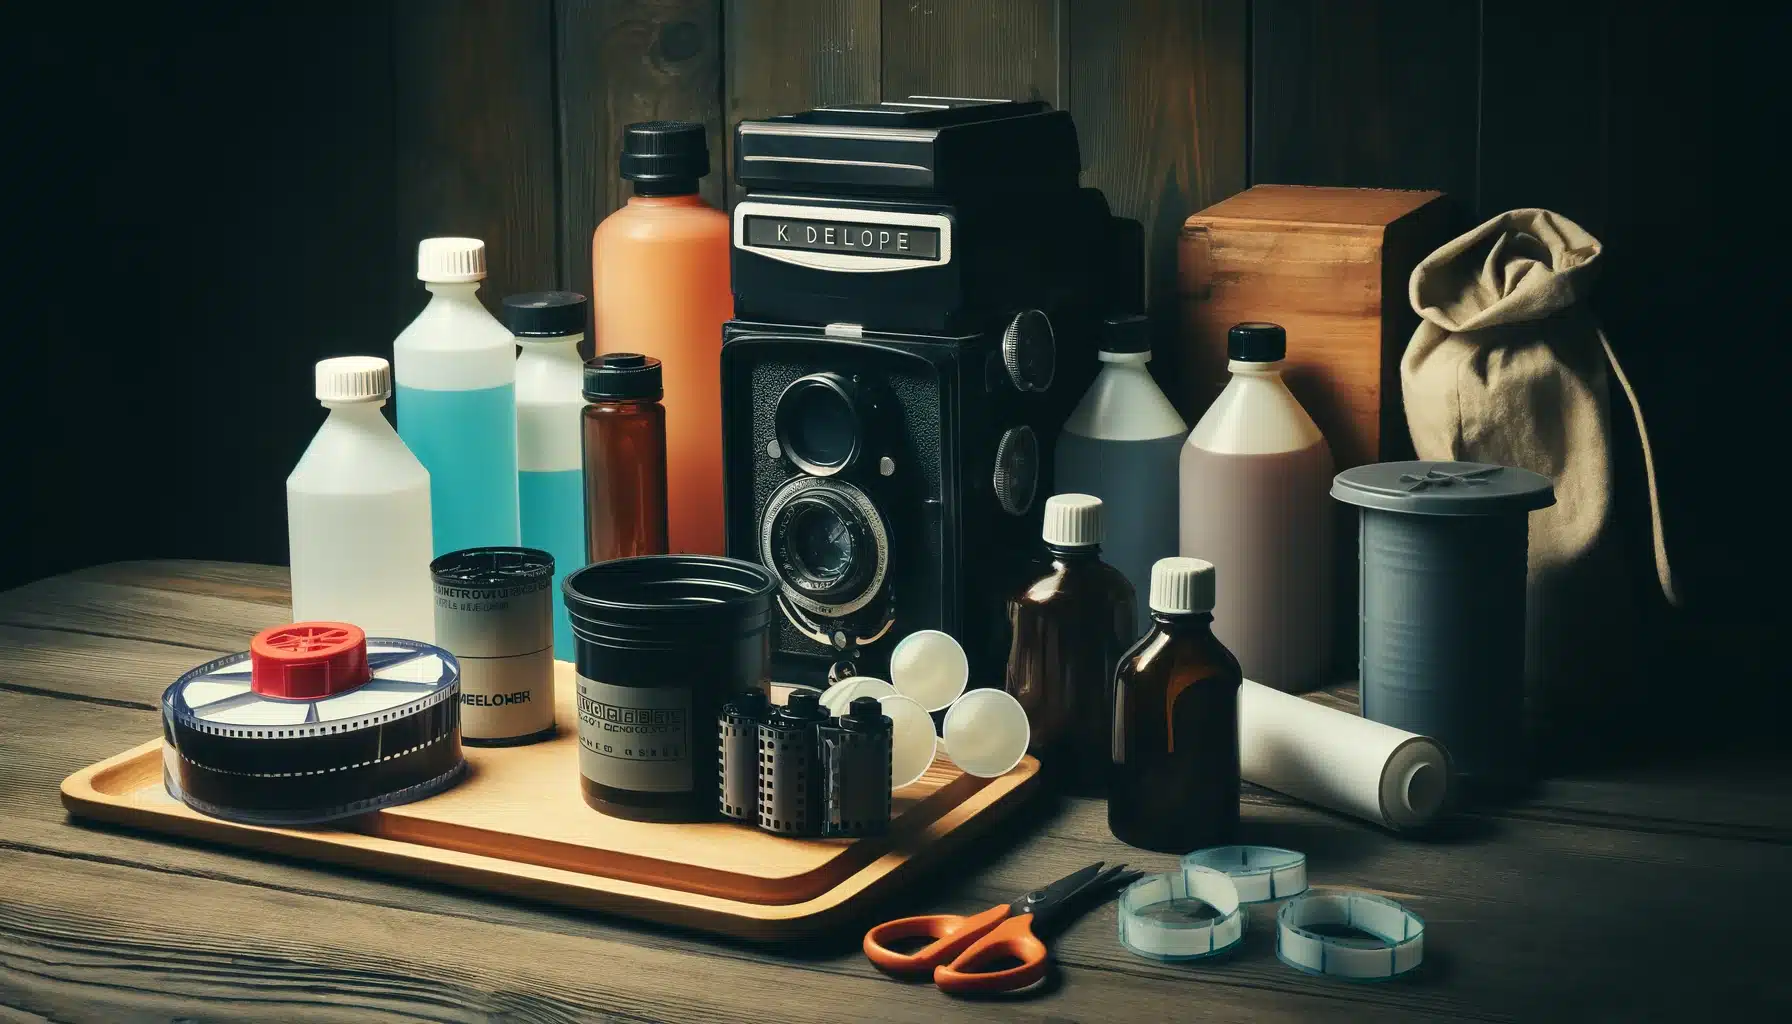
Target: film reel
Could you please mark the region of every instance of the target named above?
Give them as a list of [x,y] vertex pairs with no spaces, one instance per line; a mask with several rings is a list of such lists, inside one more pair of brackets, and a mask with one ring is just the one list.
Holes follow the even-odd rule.
[[316,824],[423,798],[458,782],[465,768],[460,741],[459,665],[448,651],[416,641],[382,638],[368,640],[359,628],[343,623],[311,622],[275,627],[256,635],[249,651],[223,657],[189,670],[164,692],[161,704],[164,727],[164,783],[170,794],[200,813],[243,823],[276,826]]

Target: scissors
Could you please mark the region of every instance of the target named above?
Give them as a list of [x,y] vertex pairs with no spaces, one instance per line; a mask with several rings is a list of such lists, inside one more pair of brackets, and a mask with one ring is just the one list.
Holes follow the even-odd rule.
[[[870,929],[861,946],[872,963],[889,974],[906,975],[931,973],[936,986],[949,994],[1005,992],[1027,987],[1045,977],[1049,951],[1035,931],[1049,931],[1078,896],[1114,890],[1139,878],[1143,872],[1127,871],[1124,864],[1105,869],[1099,861],[1021,897],[1010,904],[998,905],[973,916],[925,915],[892,920]],[[913,938],[930,938],[928,945],[908,955],[894,951],[890,944]],[[1009,959],[1021,961],[1018,966],[989,972],[980,968]]]

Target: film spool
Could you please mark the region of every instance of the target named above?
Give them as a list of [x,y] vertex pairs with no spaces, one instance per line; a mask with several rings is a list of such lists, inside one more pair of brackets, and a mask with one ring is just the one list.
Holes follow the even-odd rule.
[[553,597],[554,557],[542,550],[518,547],[484,547],[454,551],[437,558],[429,564],[434,584],[436,643],[453,653],[461,665],[462,734],[465,744],[477,746],[509,746],[537,742],[555,735],[554,706]]
[[[1423,959],[1424,922],[1420,917],[1394,901],[1368,893],[1348,890],[1309,893],[1284,904],[1277,916],[1277,955],[1283,962],[1302,972],[1359,981],[1377,981],[1398,977],[1418,967]],[[1317,929],[1351,928],[1370,938],[1348,937],[1322,932]]]
[[366,637],[359,628],[345,623],[310,622],[274,627],[255,636],[248,651],[220,658],[189,670],[164,691],[161,703],[164,727],[164,783],[170,795],[203,814],[249,824],[287,826],[325,822],[423,798],[458,782],[465,768],[460,739],[459,665],[449,652],[417,641]]
[[718,719],[719,795],[719,808],[723,818],[751,822],[757,822],[760,796],[760,778],[759,723],[766,717],[769,707],[765,694],[757,690],[742,692],[724,705]]
[[1224,953],[1240,943],[1245,929],[1237,890],[1226,873],[1194,866],[1180,872],[1146,876],[1133,883],[1122,893],[1118,902],[1118,938],[1125,947],[1140,956],[1163,961],[1181,961],[1203,959]]
[[772,710],[758,728],[760,760],[760,798],[758,806],[758,824],[765,831],[788,836],[812,836],[820,834],[824,813],[818,727],[827,717],[814,692],[800,691],[790,693],[784,706]]
[[854,699],[847,714],[818,728],[826,802],[823,836],[852,838],[882,835],[888,828],[891,815],[892,771],[892,720],[883,714],[877,697],[867,696]]
[[1186,854],[1181,861],[1182,869],[1203,868],[1221,871],[1233,880],[1241,903],[1250,904],[1285,899],[1306,891],[1308,887],[1305,854],[1276,847],[1231,845],[1206,848]]

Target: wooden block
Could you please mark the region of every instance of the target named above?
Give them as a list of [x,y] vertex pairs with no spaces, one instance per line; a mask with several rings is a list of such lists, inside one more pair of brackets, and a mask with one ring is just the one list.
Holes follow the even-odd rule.
[[1400,395],[1399,360],[1418,320],[1409,305],[1407,283],[1415,263],[1453,236],[1455,226],[1446,197],[1440,192],[1271,185],[1259,185],[1188,217],[1179,240],[1179,281],[1183,312],[1182,361],[1187,368],[1176,401],[1193,423],[1227,383],[1226,332],[1234,323],[1260,319],[1283,325],[1289,334],[1285,380],[1328,439],[1338,469],[1411,455]]

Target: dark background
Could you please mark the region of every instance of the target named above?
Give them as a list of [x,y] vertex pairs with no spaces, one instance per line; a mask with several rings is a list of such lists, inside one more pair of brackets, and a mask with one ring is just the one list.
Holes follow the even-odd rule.
[[[1642,397],[1657,447],[1669,541],[1688,607],[1648,611],[1670,651],[1656,667],[1660,696],[1779,692],[1766,652],[1787,607],[1783,577],[1784,318],[1784,9],[1744,16],[1725,4],[1434,0],[392,0],[302,4],[34,5],[10,15],[0,56],[7,78],[9,323],[0,399],[9,511],[0,588],[91,563],[153,556],[284,562],[283,480],[323,416],[312,397],[311,364],[329,354],[381,353],[426,297],[413,277],[416,239],[445,232],[486,238],[493,271],[483,297],[554,286],[587,290],[590,228],[626,196],[613,173],[620,125],[671,116],[707,122],[719,169],[727,131],[737,120],[821,103],[922,92],[1044,97],[1076,115],[1089,182],[1149,230],[1153,318],[1174,330],[1174,234],[1186,215],[1256,181],[1440,189],[1456,197],[1463,227],[1511,206],[1548,206],[1582,223],[1607,245],[1597,307]],[[1639,464],[1618,475],[1640,590],[1649,579]],[[730,199],[718,173],[705,184],[713,202]]]

